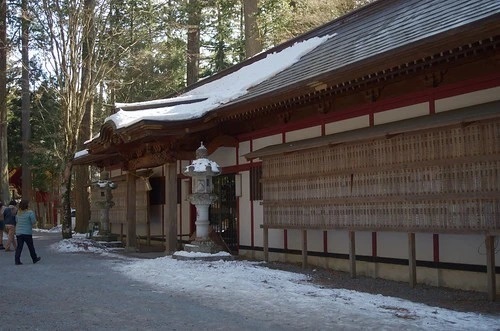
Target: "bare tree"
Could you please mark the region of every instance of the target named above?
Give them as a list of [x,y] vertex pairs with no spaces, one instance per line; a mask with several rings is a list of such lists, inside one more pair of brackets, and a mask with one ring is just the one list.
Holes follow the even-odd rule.
[[[99,85],[110,69],[109,64],[106,59],[106,55],[113,44],[113,37],[109,32],[107,21],[109,13],[109,0],[100,0],[94,5],[93,1],[79,0],[42,0],[37,13],[46,37],[46,44],[44,49],[49,72],[53,73],[58,90],[59,105],[61,114],[61,142],[57,149],[61,163],[62,206],[63,212],[62,232],[63,238],[71,238],[71,196],[73,161],[82,133],[82,124],[92,101],[98,91]],[[82,57],[84,53],[84,65],[82,65]],[[89,39],[89,31],[93,32]]]

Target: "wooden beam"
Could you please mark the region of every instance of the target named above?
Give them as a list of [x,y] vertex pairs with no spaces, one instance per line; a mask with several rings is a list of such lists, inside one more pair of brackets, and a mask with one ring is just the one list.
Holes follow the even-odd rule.
[[485,240],[486,251],[487,263],[487,278],[488,296],[490,301],[496,301],[496,283],[495,260],[495,246],[494,242],[496,237],[491,235],[486,235]]
[[415,233],[408,233],[408,249],[409,271],[409,284],[413,289],[416,285],[416,256],[415,237]]
[[[149,192],[146,192],[146,218],[147,232],[146,237],[147,235],[147,246],[151,246],[151,218],[150,213],[151,215],[150,201],[150,197]],[[149,182],[149,179],[145,179],[148,180]]]
[[351,278],[355,278],[356,276],[356,261],[355,242],[355,232],[353,231],[349,231],[349,252],[350,268],[350,272]]
[[133,173],[129,172],[127,174],[127,194],[126,192],[127,201],[126,211],[127,221],[126,249],[128,251],[135,251],[137,246],[136,229],[136,181],[137,177]]
[[307,230],[303,229],[305,230],[302,230],[302,266],[303,268],[307,268],[308,264],[307,257]]
[[176,163],[169,163],[164,166],[165,170],[166,184],[165,193],[166,191],[166,212],[164,220],[165,236],[165,253],[170,254],[177,250],[177,184]]
[[269,230],[267,227],[264,227],[263,230],[263,242],[264,248],[263,246],[264,254],[264,261],[269,262],[269,251],[268,253],[269,245],[269,238],[268,234]]

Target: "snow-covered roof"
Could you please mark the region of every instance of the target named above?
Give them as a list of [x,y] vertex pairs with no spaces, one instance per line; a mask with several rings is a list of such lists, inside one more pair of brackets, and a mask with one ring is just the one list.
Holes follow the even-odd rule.
[[[357,81],[362,73],[370,76],[373,72],[365,71],[370,60],[381,70],[386,70],[414,60],[417,48],[419,57],[431,57],[444,50],[441,46],[443,39],[454,39],[444,47],[460,47],[490,36],[500,15],[500,1],[466,0],[449,0],[438,2],[431,0],[388,0],[374,2],[274,48],[227,70],[194,84],[190,89],[178,97],[134,103],[116,103],[118,112],[106,118],[105,124],[110,124],[117,129],[127,128],[142,121],[172,122],[196,119],[222,108],[236,107],[240,104],[289,89],[304,87],[308,94],[316,82],[320,86],[329,79],[340,86],[353,80]],[[350,75],[354,67],[359,69],[354,76]],[[99,134],[86,143],[100,139]],[[420,47],[434,42],[433,47]]]
[[469,24],[492,19],[500,13],[500,1],[460,0],[436,2],[432,0],[405,0],[403,1],[379,1],[353,12],[275,48],[275,52],[257,61],[251,61],[232,73],[219,76],[207,83],[200,81],[195,88],[175,98],[125,104],[115,104],[119,111],[105,120],[113,122],[117,129],[127,127],[142,120],[167,121],[179,121],[199,118],[223,105],[229,105],[260,96],[261,95],[353,64],[399,48],[408,47],[424,39],[433,37],[454,29],[459,29]]
[[[166,99],[135,103],[117,103],[115,107],[120,108],[118,112],[106,118],[105,122],[112,121],[117,129],[126,127],[143,120],[168,121],[175,121],[199,118],[222,105],[245,94],[248,89],[275,75],[299,60],[303,56],[333,36],[331,35],[316,37],[299,42],[278,52],[269,54],[263,59],[242,67],[238,70],[211,82],[198,87],[176,98]],[[128,108],[135,109],[139,108],[139,110],[125,110]]]

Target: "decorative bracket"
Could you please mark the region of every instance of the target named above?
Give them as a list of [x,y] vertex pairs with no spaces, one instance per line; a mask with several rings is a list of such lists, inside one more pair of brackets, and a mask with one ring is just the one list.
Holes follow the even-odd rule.
[[333,107],[333,102],[331,101],[325,101],[323,102],[318,104],[317,107],[317,111],[322,114],[325,114],[329,112]]
[[291,118],[291,112],[289,111],[288,111],[278,114],[278,116],[282,123],[286,123],[285,124],[289,122]]
[[369,101],[373,102],[377,101],[380,97],[383,89],[382,87],[378,87],[369,90],[365,92],[365,96]]
[[437,87],[444,81],[444,77],[447,72],[447,70],[442,70],[438,72],[427,73],[424,77],[425,82],[427,86],[432,87]]

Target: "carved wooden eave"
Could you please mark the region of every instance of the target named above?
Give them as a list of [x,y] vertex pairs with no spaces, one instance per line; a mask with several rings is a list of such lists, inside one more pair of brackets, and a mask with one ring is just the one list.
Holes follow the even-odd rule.
[[[197,148],[200,140],[208,144],[215,139],[225,140],[224,144],[231,146],[235,144],[236,136],[261,128],[263,124],[257,122],[263,118],[266,125],[285,125],[299,119],[294,116],[300,112],[311,111],[317,116],[324,116],[341,108],[337,104],[351,96],[359,104],[376,102],[384,96],[386,86],[409,80],[420,81],[423,87],[432,88],[438,86],[446,79],[450,69],[486,58],[491,59],[498,58],[500,39],[497,28],[498,24],[488,21],[479,29],[465,30],[462,35],[445,35],[434,38],[431,42],[425,41],[419,49],[416,44],[344,66],[333,71],[321,73],[305,81],[299,81],[265,93],[258,93],[253,97],[253,88],[249,89],[248,94],[211,111],[201,118],[181,121],[158,121],[144,120],[127,127],[117,129],[111,121],[102,126],[99,137],[86,144],[90,155],[85,159],[90,163],[117,165],[126,168],[135,169],[157,165],[183,158]],[[142,145],[157,144],[164,146],[151,154],[140,156]],[[399,93],[410,93],[410,90],[399,90]],[[112,160],[104,160],[106,155]]]
[[136,157],[128,158],[122,168],[128,171],[134,171],[140,169],[146,168],[150,168],[163,165],[169,163],[174,163],[177,159],[174,151],[167,149],[158,149],[160,150],[150,152]]

